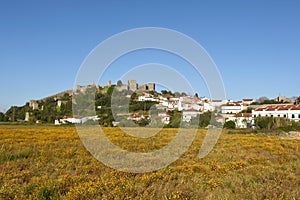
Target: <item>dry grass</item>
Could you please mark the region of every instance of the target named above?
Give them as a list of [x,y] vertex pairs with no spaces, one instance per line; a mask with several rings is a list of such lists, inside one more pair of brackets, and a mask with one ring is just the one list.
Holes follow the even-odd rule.
[[[197,158],[205,132],[204,130],[199,130],[191,147],[181,158],[167,167],[152,173],[138,174],[124,173],[107,167],[92,157],[80,141],[75,128],[71,127],[42,127],[0,126],[0,199],[7,199],[300,199],[300,140],[290,140],[273,137],[265,137],[252,135],[222,134],[217,144],[211,153],[203,159]],[[150,139],[133,139],[116,128],[106,128],[105,131],[109,139],[125,149],[135,151],[143,151],[156,149],[168,143],[174,136],[176,129],[165,129],[157,135]]]

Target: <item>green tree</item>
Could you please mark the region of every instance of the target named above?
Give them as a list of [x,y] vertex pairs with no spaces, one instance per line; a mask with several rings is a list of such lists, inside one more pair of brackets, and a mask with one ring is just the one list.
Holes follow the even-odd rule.
[[202,128],[206,128],[211,122],[212,114],[209,110],[208,112],[206,112],[200,115],[199,120],[199,127]]
[[4,113],[0,112],[0,122],[7,122],[8,120],[8,118]]
[[227,129],[235,129],[236,127],[236,126],[235,122],[230,120],[230,121],[225,122],[223,127]]
[[151,120],[149,124],[150,127],[159,128],[163,127],[164,125],[162,121],[161,117],[160,117],[156,114],[151,113]]
[[150,120],[148,119],[142,118],[144,119],[139,120],[138,123],[139,126],[144,127],[150,123]]
[[255,125],[262,129],[271,129],[273,126],[273,117],[257,117],[255,120]]
[[15,121],[24,120],[25,118],[25,116],[26,112],[30,111],[29,104],[27,104],[25,105],[20,107],[16,106],[12,106],[5,114],[10,120],[11,121]]
[[170,91],[165,90],[161,90],[161,92],[164,96],[165,95],[175,96],[175,94],[174,94]]
[[137,100],[138,96],[136,92],[133,92],[131,96],[130,101],[132,102]]
[[141,101],[143,102],[137,101],[131,101],[129,106],[129,110],[130,112],[145,111],[149,111],[150,108],[156,104],[158,104],[158,102],[148,101]]
[[252,113],[253,108],[252,107],[248,107],[248,108],[241,111],[241,113]]
[[300,104],[300,96],[296,99],[295,104]]
[[284,127],[292,126],[292,121],[286,118],[276,117],[257,117],[255,120],[255,125],[260,128],[263,129],[267,129],[269,130]]
[[181,120],[182,114],[180,111],[175,110],[173,111],[169,111],[168,114],[171,115],[171,119],[169,125],[168,123],[167,127],[177,128],[180,127]]

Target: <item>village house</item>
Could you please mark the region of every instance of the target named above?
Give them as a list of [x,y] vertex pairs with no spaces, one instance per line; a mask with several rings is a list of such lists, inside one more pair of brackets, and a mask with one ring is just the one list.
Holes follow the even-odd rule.
[[240,113],[244,108],[244,106],[242,102],[228,102],[228,103],[221,106],[221,113],[224,114],[233,114]]
[[83,117],[79,116],[64,116],[64,118],[57,121],[55,121],[56,126],[57,125],[61,123],[65,124],[67,123],[78,124],[83,123]]
[[182,115],[182,120],[185,122],[191,122],[192,118],[194,118],[201,114],[202,113],[198,110],[194,109],[191,109],[187,110],[183,110]]
[[159,115],[157,116],[161,117],[161,120],[163,124],[169,124],[170,122],[171,116],[169,115],[165,112],[162,112],[157,114]]
[[180,97],[178,103],[178,111],[191,110],[191,109],[194,110],[203,110],[203,104],[201,104],[201,99],[192,97],[190,96],[183,96],[185,97]]
[[205,112],[211,111],[212,112],[216,110],[216,107],[211,104],[212,103],[207,102],[203,102],[203,109],[201,109]]
[[99,120],[98,116],[90,116],[84,117],[75,115],[73,116],[64,116],[64,118],[63,119],[59,119],[55,120],[54,124],[56,125],[65,124],[71,123],[72,124],[82,124],[88,121],[88,120],[92,120],[95,121]]
[[260,116],[263,117],[281,117],[296,121],[300,121],[300,105],[288,104],[276,104],[274,105],[269,105],[260,107],[252,111],[252,115],[253,119]]
[[252,104],[254,101],[253,99],[243,99],[242,102],[243,104],[248,106]]
[[143,96],[139,96],[138,99],[138,101],[154,101],[159,102],[160,100],[151,96],[141,95]]
[[127,119],[128,120],[139,121],[143,119],[149,119],[152,117],[148,114],[144,114],[132,113],[132,115],[131,113]]
[[226,117],[226,121],[234,121],[236,125],[237,128],[249,128],[247,127],[251,126],[252,122],[252,114],[250,113],[238,113],[233,115],[229,115]]
[[279,97],[275,98],[275,101],[285,103],[283,102],[287,102],[291,103],[292,102],[291,99],[284,96],[277,96]]
[[228,100],[212,100],[208,102],[210,103],[209,104],[217,109],[217,108],[221,108],[221,106],[228,103]]

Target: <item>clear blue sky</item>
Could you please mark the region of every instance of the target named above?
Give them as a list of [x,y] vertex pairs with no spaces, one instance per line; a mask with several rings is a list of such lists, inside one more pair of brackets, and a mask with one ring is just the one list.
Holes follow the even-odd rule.
[[[228,98],[236,100],[246,97],[257,98],[261,96],[275,97],[279,94],[290,97],[300,95],[299,79],[300,71],[300,1],[295,0],[249,1],[149,1],[49,1],[27,1],[1,0],[0,5],[0,65],[1,69],[0,90],[0,112],[14,105],[23,105],[30,99],[38,99],[73,87],[77,71],[85,58],[92,49],[102,41],[115,34],[129,29],[141,27],[161,27],[173,29],[183,33],[193,38],[204,47],[213,59],[219,69],[224,81]],[[195,79],[191,81],[194,86],[200,85]],[[206,95],[204,91],[196,91],[200,94]]]

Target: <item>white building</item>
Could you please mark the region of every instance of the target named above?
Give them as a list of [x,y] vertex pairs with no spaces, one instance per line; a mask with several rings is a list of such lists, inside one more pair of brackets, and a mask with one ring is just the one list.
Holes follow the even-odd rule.
[[216,108],[221,107],[223,105],[228,103],[230,101],[226,100],[212,100],[208,103],[210,103],[210,105]]
[[221,110],[222,114],[235,114],[241,112],[244,108],[243,104],[242,103],[234,102],[228,102],[228,103],[221,106]]
[[247,128],[249,127],[247,126],[252,124],[253,117],[252,119],[252,114],[250,113],[237,113],[237,114],[229,116],[226,117],[226,121],[234,121],[236,125],[237,128]]
[[171,116],[164,112],[160,113],[158,113],[158,116],[162,118],[161,119],[162,123],[167,124],[169,124],[171,117]]
[[151,115],[147,114],[132,113],[132,115],[131,113],[127,119],[128,120],[139,121],[143,119],[150,119],[151,117]]
[[79,116],[66,116],[62,119],[55,120],[54,124],[57,125],[70,123],[75,124],[81,124],[87,122],[88,120],[92,120],[95,121],[99,120],[98,116],[89,116],[85,117]]
[[252,99],[243,99],[242,102],[244,104],[248,105],[248,106],[254,102],[254,100]]
[[66,104],[68,102],[64,100],[57,100],[57,107],[61,107],[62,104]]
[[274,105],[269,105],[260,107],[252,111],[252,117],[255,118],[260,116],[265,117],[281,117],[296,121],[300,121],[300,105],[288,104],[279,104],[281,105],[276,104]]
[[216,107],[214,106],[210,103],[204,102],[203,105],[203,110],[204,112],[211,111],[211,112],[215,111]]
[[200,99],[198,98],[196,98],[188,96],[183,96],[185,97],[180,97],[178,103],[178,111],[189,110],[203,110],[203,104],[200,103],[202,103]]
[[155,101],[159,102],[159,99],[153,98],[155,97],[145,96],[139,96],[138,99],[138,101]]
[[62,123],[69,123],[76,124],[83,123],[83,117],[79,116],[65,116],[64,118],[59,121]]
[[179,101],[179,97],[170,97],[169,100],[171,101],[178,102]]
[[189,110],[183,110],[182,115],[182,120],[185,122],[191,122],[191,119],[195,117],[196,117],[202,113],[198,110],[192,109]]

